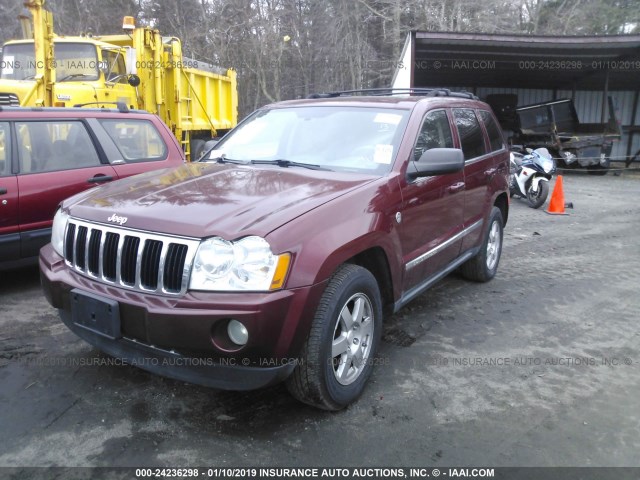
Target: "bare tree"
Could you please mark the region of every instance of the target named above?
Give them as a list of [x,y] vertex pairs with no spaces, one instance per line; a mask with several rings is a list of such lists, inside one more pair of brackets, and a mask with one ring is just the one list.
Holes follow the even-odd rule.
[[[179,37],[188,56],[222,66],[235,68],[238,74],[240,114],[243,115],[268,102],[307,96],[313,92],[386,86],[392,77],[407,33],[412,30],[460,32],[554,34],[619,34],[639,30],[640,13],[635,0],[470,0],[93,0],[48,0],[47,6],[54,14],[56,33],[68,35],[90,32],[97,34],[119,33],[123,15],[135,16],[139,23],[159,29],[163,35]],[[22,9],[22,0],[0,0],[0,41],[20,37],[20,27],[16,18]]]

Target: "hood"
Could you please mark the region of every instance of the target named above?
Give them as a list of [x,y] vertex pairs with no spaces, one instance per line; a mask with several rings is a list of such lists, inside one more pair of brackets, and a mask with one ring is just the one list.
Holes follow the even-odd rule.
[[62,206],[69,209],[72,216],[91,221],[149,231],[201,238],[217,235],[229,240],[249,235],[264,236],[293,219],[376,178],[369,175],[308,170],[294,167],[221,165],[192,163],[172,169],[146,173],[108,184],[82,193],[65,201]]
[[[35,80],[18,80],[0,79],[0,93],[16,94],[21,104],[25,103],[25,98],[29,97],[29,101],[24,106],[36,106],[36,96],[35,92],[36,84]],[[54,83],[53,88],[53,102],[63,102],[72,106],[77,100],[82,101],[82,96],[84,92],[76,90],[79,84],[90,85],[90,82],[82,81],[84,82],[72,82]],[[78,98],[73,97],[75,93]]]

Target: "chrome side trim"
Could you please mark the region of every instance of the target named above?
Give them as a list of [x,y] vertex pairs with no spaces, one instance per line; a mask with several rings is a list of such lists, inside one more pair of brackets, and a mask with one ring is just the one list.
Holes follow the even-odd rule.
[[455,260],[439,272],[428,278],[418,285],[403,294],[401,298],[395,303],[393,313],[396,313],[403,307],[412,300],[453,271],[480,251],[480,247],[476,247],[469,250]]
[[463,237],[467,235],[481,226],[483,222],[481,219],[473,224],[437,246],[414,259],[409,262],[405,265],[407,271],[413,268],[427,260]]

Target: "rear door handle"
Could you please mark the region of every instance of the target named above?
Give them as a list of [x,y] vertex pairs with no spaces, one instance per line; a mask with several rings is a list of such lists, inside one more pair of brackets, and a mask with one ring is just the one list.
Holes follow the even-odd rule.
[[8,193],[7,189],[5,188],[0,188],[0,195],[3,195]]
[[93,177],[88,179],[87,182],[92,183],[101,183],[110,181],[114,180],[112,176],[102,175],[97,175]]
[[464,182],[461,182],[457,183],[448,187],[447,191],[450,193],[454,193],[464,189],[465,188],[465,184]]
[[496,173],[498,169],[496,168],[492,168],[490,169],[485,171],[484,173],[486,177],[492,177]]

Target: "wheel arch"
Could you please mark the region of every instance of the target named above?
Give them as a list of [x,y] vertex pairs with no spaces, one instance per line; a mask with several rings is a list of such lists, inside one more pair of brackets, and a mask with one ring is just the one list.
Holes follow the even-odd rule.
[[503,220],[503,226],[507,225],[509,206],[509,199],[507,194],[508,193],[504,192],[499,195],[495,198],[494,204],[501,212]]
[[345,262],[360,266],[370,271],[376,280],[379,286],[383,307],[384,315],[392,311],[394,302],[393,283],[391,272],[387,256],[383,248],[376,246],[363,251],[352,257]]

